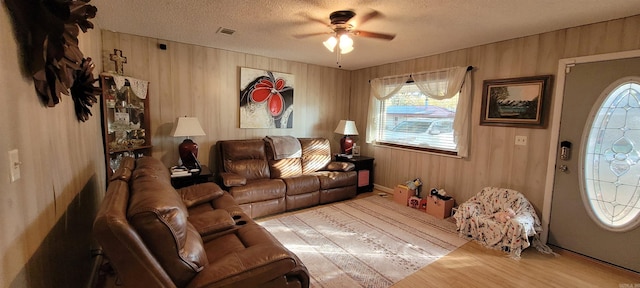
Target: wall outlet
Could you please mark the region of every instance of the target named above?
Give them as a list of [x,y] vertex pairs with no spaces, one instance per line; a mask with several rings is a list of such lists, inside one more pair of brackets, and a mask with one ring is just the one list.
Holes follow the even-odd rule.
[[20,179],[20,165],[18,149],[14,149],[9,151],[9,156],[10,174],[11,182],[14,182]]
[[515,136],[515,145],[527,146],[527,136]]

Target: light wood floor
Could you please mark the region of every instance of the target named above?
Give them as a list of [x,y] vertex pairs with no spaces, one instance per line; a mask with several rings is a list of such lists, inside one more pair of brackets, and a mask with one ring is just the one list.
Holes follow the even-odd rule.
[[[635,273],[590,259],[558,248],[552,247],[558,255],[550,255],[541,253],[531,247],[522,252],[521,260],[515,260],[508,257],[502,252],[486,248],[471,241],[456,250],[400,281],[392,287],[397,288],[434,287],[570,287],[585,287],[640,288],[640,274]],[[375,191],[371,193],[358,194],[358,198],[375,195],[382,191]],[[388,199],[392,200],[392,194]]]
[[611,287],[615,288],[640,287],[640,275],[614,267],[597,262],[569,252],[564,252],[554,249],[560,253],[556,256],[543,254],[532,248],[523,251],[521,260],[516,260],[506,257],[503,252],[487,249],[474,242],[469,242],[454,251],[395,284],[393,288],[414,287]]

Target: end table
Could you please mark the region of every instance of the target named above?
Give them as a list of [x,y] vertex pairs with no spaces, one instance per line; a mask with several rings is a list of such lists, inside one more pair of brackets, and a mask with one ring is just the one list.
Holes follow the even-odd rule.
[[362,156],[353,156],[352,158],[336,155],[336,161],[343,162],[349,162],[354,163],[355,167],[355,171],[357,171],[358,175],[357,193],[368,192],[372,192],[374,186],[373,182],[374,178],[374,158],[370,157]]
[[201,183],[210,182],[213,174],[209,168],[205,165],[201,165],[201,169],[200,173],[196,174],[192,174],[187,176],[177,177],[172,177],[171,182],[172,186],[176,189]]

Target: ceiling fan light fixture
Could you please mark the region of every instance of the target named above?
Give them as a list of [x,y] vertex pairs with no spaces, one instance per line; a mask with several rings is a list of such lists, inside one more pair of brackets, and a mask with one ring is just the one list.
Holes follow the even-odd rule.
[[329,51],[334,52],[334,50],[338,42],[337,38],[335,36],[331,36],[330,38],[323,42],[323,44]]
[[346,34],[344,34],[340,36],[339,46],[341,54],[346,54],[354,50],[353,45],[353,40]]

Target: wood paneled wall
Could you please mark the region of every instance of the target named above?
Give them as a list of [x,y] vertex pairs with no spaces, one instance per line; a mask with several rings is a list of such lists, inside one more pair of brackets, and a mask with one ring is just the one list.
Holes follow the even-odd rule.
[[[640,15],[631,17],[540,34],[399,62],[353,71],[348,71],[277,59],[107,31],[102,31],[104,70],[113,70],[112,63],[105,58],[116,48],[123,50],[129,62],[125,67],[125,74],[151,81],[151,115],[154,150],[153,155],[162,159],[166,166],[176,165],[178,156],[175,150],[182,139],[174,139],[169,135],[176,117],[185,115],[198,117],[208,135],[194,139],[200,146],[199,159],[206,164],[214,162],[210,149],[218,140],[260,138],[266,135],[320,136],[332,139],[332,149],[337,152],[339,136],[332,132],[338,121],[347,118],[355,120],[359,130],[364,133],[369,99],[369,80],[377,77],[457,66],[475,66],[472,74],[473,96],[471,149],[469,158],[461,159],[364,144],[364,134],[357,141],[363,146],[363,154],[376,158],[375,184],[389,188],[419,176],[430,187],[442,187],[462,202],[474,195],[484,186],[509,187],[523,192],[540,212],[542,210],[550,134],[549,126],[545,129],[510,128],[479,125],[482,88],[483,80],[547,74],[556,74],[558,59],[630,50],[640,48]],[[239,67],[247,67],[295,74],[294,128],[286,130],[272,129],[240,129],[238,105]],[[514,146],[515,135],[528,136],[528,146]],[[167,44],[167,51],[157,48],[160,43]],[[558,115],[548,115],[548,123]]]
[[[169,136],[178,116],[192,116],[198,118],[207,136],[195,137],[194,141],[200,145],[198,159],[204,164],[215,166],[211,149],[218,140],[261,138],[268,135],[290,135],[298,137],[325,137],[331,140],[334,152],[339,149],[339,135],[332,133],[340,119],[347,119],[349,107],[350,72],[337,69],[187,44],[106,31],[102,31],[104,67],[106,71],[113,70],[113,62],[108,61],[108,56],[115,49],[120,49],[129,60],[124,69],[126,75],[150,81],[150,106],[152,132],[153,156],[161,159],[168,166],[176,165],[178,161],[177,147],[184,139]],[[246,67],[293,74],[295,78],[294,95],[294,127],[290,129],[239,129],[239,93],[240,89],[239,76],[240,67]],[[167,51],[157,48],[160,43],[167,45]]]
[[[86,123],[76,121],[73,102],[70,96],[63,96],[62,102],[53,108],[44,107],[38,98],[30,75],[26,75],[20,64],[21,57],[7,9],[0,9],[0,103],[0,134],[0,255],[0,287],[61,287],[84,286],[91,260],[89,247],[92,216],[104,194],[105,180],[99,104],[91,109],[93,115]],[[91,30],[80,36],[80,47],[86,57],[96,58],[97,70],[101,69],[100,59],[101,45],[99,31]],[[19,149],[21,179],[10,183],[8,150]],[[73,203],[74,208],[82,205],[82,209],[67,209]],[[81,221],[84,226],[77,225]]]
[[[549,127],[545,129],[507,128],[479,125],[483,80],[549,74],[556,74],[559,59],[573,57],[640,49],[640,15],[632,17],[529,36],[415,59],[352,71],[352,103],[362,103],[351,107],[351,114],[358,124],[359,131],[364,131],[369,97],[369,79],[391,75],[433,70],[455,66],[475,66],[472,74],[473,86],[472,131],[470,157],[466,159],[459,159],[365,144],[361,139],[363,154],[373,156],[376,160],[375,183],[385,187],[392,187],[407,180],[420,177],[428,187],[441,187],[454,196],[459,203],[478,193],[483,186],[494,186],[512,188],[524,193],[540,213],[542,209],[551,132]],[[515,135],[528,136],[528,146],[514,146]],[[548,123],[559,115],[549,115]]]

